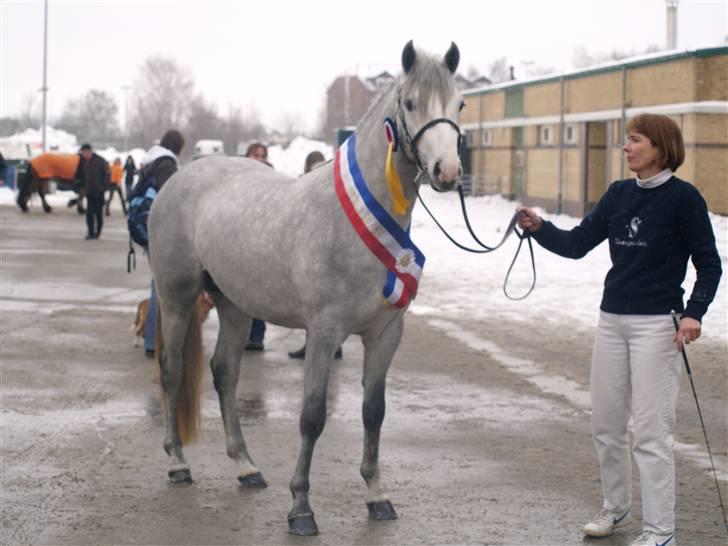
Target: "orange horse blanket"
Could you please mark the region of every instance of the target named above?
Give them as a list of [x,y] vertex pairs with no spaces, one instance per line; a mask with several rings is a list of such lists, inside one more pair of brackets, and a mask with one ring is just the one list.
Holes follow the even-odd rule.
[[38,179],[45,179],[56,178],[70,181],[74,180],[75,176],[80,160],[80,154],[75,154],[42,153],[29,161]]

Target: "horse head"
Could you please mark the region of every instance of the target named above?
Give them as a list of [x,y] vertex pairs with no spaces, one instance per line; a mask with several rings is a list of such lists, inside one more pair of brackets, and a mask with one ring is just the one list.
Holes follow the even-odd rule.
[[453,77],[458,65],[460,55],[457,47],[453,42],[442,60],[431,57],[415,50],[410,40],[405,46],[402,55],[403,74],[398,99],[399,120],[404,130],[406,154],[411,155],[420,170],[427,174],[435,191],[447,191],[452,189],[463,173],[459,155],[461,133],[457,121],[464,104],[463,98],[458,91]]

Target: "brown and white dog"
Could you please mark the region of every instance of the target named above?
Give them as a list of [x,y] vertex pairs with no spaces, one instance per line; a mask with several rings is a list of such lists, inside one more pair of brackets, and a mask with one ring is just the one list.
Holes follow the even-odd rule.
[[[134,336],[134,348],[143,342],[143,336],[149,308],[150,298],[146,298],[138,304],[135,318],[130,330]],[[206,292],[202,292],[197,299],[197,305],[201,323],[207,319],[210,311],[214,305],[213,301]]]

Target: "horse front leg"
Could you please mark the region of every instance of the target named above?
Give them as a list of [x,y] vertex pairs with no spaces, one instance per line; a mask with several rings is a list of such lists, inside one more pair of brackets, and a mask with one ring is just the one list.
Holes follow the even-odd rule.
[[293,498],[293,506],[288,515],[289,533],[295,535],[318,535],[318,530],[309,501],[310,484],[309,479],[311,463],[315,444],[323,430],[326,419],[326,396],[330,369],[335,351],[343,340],[345,336],[328,335],[315,328],[309,328],[304,366],[304,392],[303,405],[299,425],[301,440],[301,445],[295,471],[290,483],[290,488]]
[[395,319],[390,318],[383,330],[375,330],[366,334],[363,338],[365,352],[364,359],[364,367],[362,417],[365,431],[363,456],[360,471],[367,485],[367,505],[370,518],[377,520],[389,520],[397,518],[397,514],[391,502],[383,491],[380,480],[379,457],[380,432],[385,413],[385,398],[386,376],[394,354],[399,345],[403,329],[403,311]]
[[255,488],[265,488],[267,484],[261,473],[256,467],[248,452],[241,428],[236,393],[241,359],[247,340],[251,322],[251,318],[244,314],[219,291],[211,291],[220,319],[220,330],[216,347],[210,364],[212,369],[215,388],[218,394],[226,438],[227,455],[238,464],[238,480],[241,486]]

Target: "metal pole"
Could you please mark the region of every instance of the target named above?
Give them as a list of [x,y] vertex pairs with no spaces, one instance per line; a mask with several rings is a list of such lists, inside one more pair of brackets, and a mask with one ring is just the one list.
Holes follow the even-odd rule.
[[129,134],[128,127],[128,100],[127,93],[132,86],[126,85],[122,87],[124,95],[124,151],[128,153],[128,138]]
[[46,130],[47,120],[47,93],[48,89],[47,84],[47,41],[48,19],[48,0],[45,0],[44,5],[44,42],[43,65],[43,85],[42,89],[43,97],[42,124],[42,147],[44,154],[47,150]]
[[558,191],[557,214],[561,214],[563,211],[564,189],[564,119],[565,97],[565,81],[563,75],[560,79],[560,110],[559,133],[559,152],[558,181],[559,184]]

